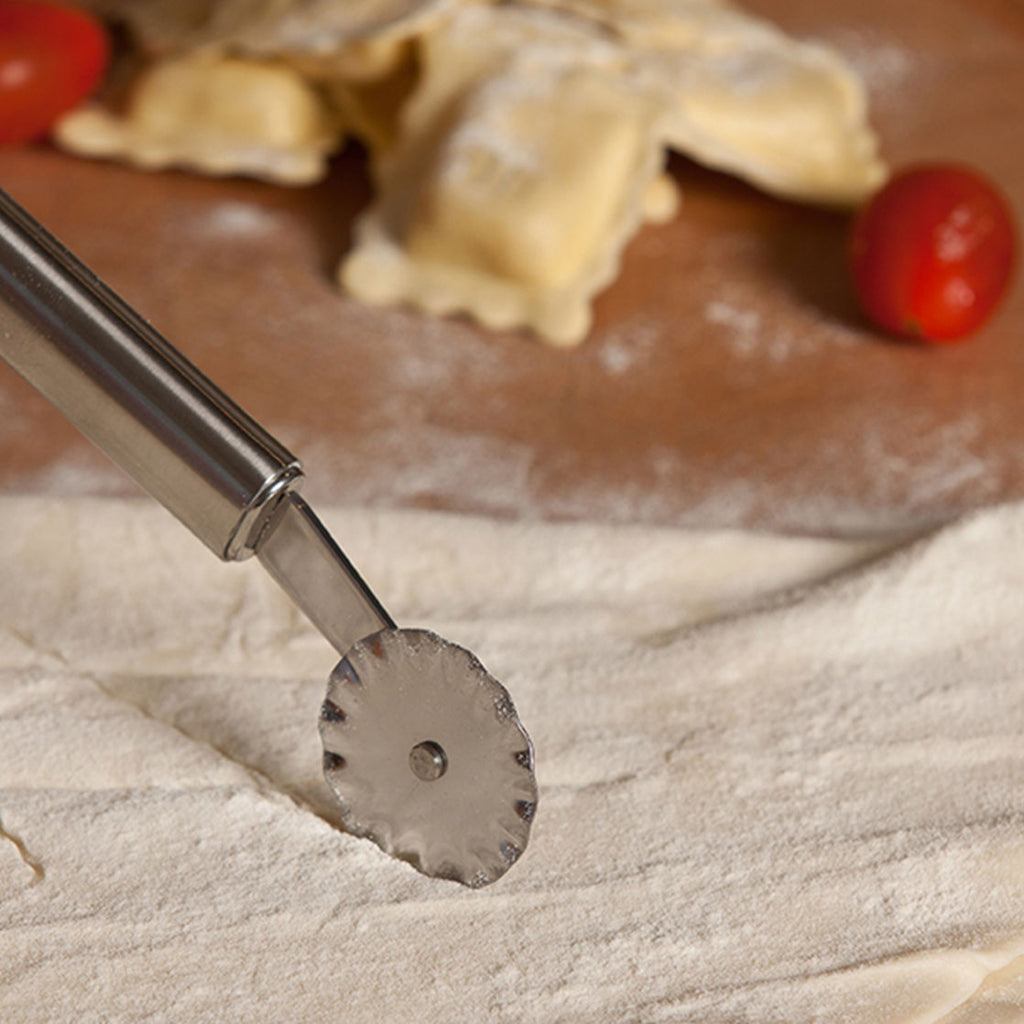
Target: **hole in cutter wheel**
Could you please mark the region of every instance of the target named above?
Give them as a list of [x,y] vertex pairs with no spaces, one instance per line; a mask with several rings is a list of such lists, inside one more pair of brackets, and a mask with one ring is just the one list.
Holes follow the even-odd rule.
[[419,779],[427,782],[437,780],[444,775],[448,767],[448,758],[443,748],[437,742],[427,740],[417,744],[410,750],[409,757],[410,768]]

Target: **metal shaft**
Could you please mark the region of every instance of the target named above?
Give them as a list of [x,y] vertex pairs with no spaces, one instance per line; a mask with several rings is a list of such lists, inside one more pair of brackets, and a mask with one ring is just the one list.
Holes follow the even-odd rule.
[[338,652],[343,655],[359,640],[383,628],[395,628],[395,623],[310,508],[298,494],[291,493],[278,503],[269,522],[260,535],[256,554],[260,563]]
[[158,333],[0,189],[0,356],[221,558],[232,561],[251,554],[262,522],[280,497],[297,487],[303,474],[296,458],[215,386]]

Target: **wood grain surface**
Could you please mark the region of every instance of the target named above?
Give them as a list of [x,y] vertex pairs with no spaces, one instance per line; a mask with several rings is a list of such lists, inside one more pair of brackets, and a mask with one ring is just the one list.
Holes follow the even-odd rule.
[[[676,157],[671,165],[685,199],[674,222],[645,228],[627,249],[619,279],[598,299],[594,331],[580,348],[556,351],[523,334],[487,332],[465,321],[359,306],[336,288],[333,274],[357,214],[371,196],[362,154],[353,147],[335,160],[329,180],[308,189],[286,189],[241,179],[207,180],[181,173],[152,174],[80,160],[41,145],[0,151],[0,183],[304,461],[312,501],[436,507],[523,518],[576,518],[858,535],[933,523],[978,506],[1024,496],[1024,291],[1018,283],[992,323],[968,344],[937,350],[884,340],[860,321],[844,271],[845,215],[782,203]],[[824,39],[845,53],[869,83],[874,123],[893,166],[934,159],[967,161],[992,175],[1024,212],[1024,6],[1014,0],[758,0],[745,6],[799,35]],[[133,486],[5,366],[0,366],[0,490],[59,493],[131,493]]]

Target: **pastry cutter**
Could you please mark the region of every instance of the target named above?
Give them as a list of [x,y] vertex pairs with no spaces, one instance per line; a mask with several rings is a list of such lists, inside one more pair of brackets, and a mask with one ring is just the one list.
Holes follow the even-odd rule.
[[527,843],[537,799],[532,746],[507,692],[470,652],[426,631],[398,627],[298,492],[303,476],[298,459],[210,382],[192,364],[5,193],[0,190],[0,356],[225,562],[254,556],[342,657],[331,675],[319,719],[325,778],[340,804],[342,825],[425,873],[478,887],[496,880],[519,858]]

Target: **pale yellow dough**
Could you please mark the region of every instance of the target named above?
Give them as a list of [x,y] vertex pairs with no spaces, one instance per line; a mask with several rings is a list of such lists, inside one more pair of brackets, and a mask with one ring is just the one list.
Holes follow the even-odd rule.
[[632,57],[630,77],[662,99],[666,111],[664,142],[670,147],[710,166],[733,173],[770,192],[799,200],[841,205],[856,204],[880,184],[887,173],[867,118],[867,100],[862,82],[836,53],[824,45],[795,41],[772,26],[712,0],[556,0],[592,14],[623,40]]
[[770,192],[805,201],[844,205],[857,204],[887,176],[867,114],[867,100],[863,83],[841,57],[827,46],[791,39],[771,24],[750,16],[720,0],[532,0],[597,22],[620,39],[631,55],[630,78],[660,97],[666,110],[664,144],[703,163],[733,173]]
[[355,248],[342,267],[342,281],[355,295],[372,302],[408,302],[437,313],[465,312],[491,327],[529,326],[556,345],[577,341],[587,332],[591,296],[614,277],[621,247],[644,218],[644,196],[661,168],[662,154],[655,129],[657,109],[641,92],[623,93],[616,82],[623,69],[621,48],[608,45],[594,26],[549,12],[508,6],[465,8],[428,37],[423,44],[421,86],[406,108],[397,147],[378,166],[379,197],[357,226]]
[[97,104],[83,107],[62,119],[56,127],[56,140],[73,151],[97,157],[120,158],[146,168],[185,167],[212,175],[245,173],[292,186],[316,181],[323,175],[329,153],[338,145],[343,130],[336,116],[300,75],[286,65],[222,57],[210,51],[161,62],[149,68],[138,82],[126,114],[118,115]]

